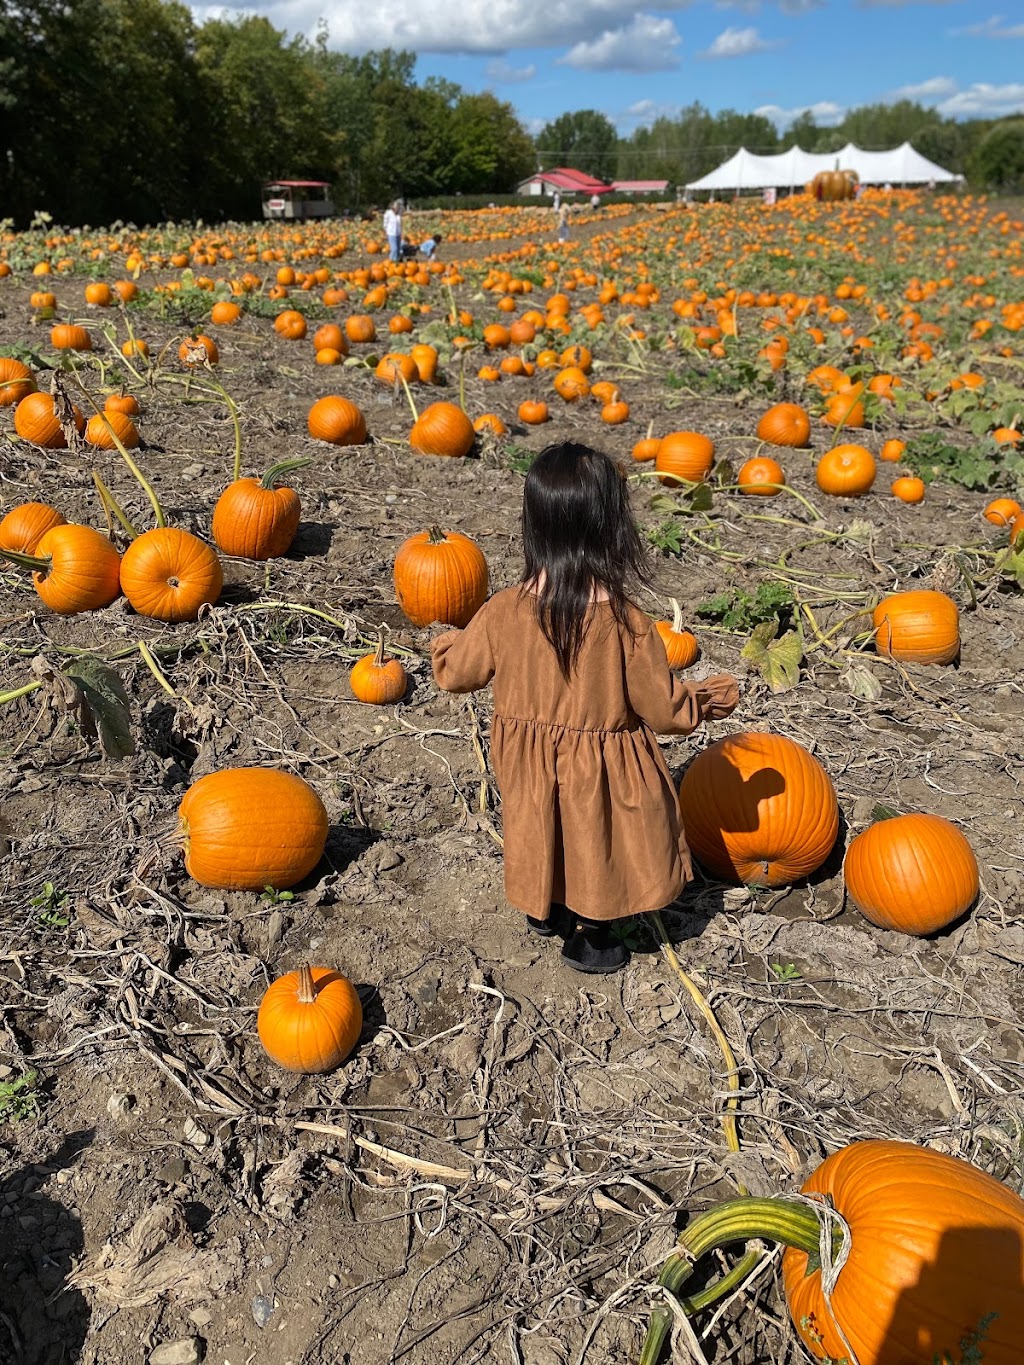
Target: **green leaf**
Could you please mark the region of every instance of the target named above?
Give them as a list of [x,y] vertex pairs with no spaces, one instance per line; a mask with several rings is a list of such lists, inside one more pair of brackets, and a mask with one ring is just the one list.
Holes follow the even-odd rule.
[[879,822],[890,819],[895,818],[899,815],[898,811],[882,804],[876,804],[873,808],[871,814],[872,822]]
[[1024,588],[1024,542],[1017,548],[1008,547],[997,555],[994,566],[999,573],[1007,577],[1014,579],[1019,587]]
[[118,673],[108,664],[94,656],[86,654],[75,658],[64,671],[80,690],[86,708],[96,728],[102,749],[108,758],[120,760],[135,753],[135,746],[130,727],[130,703]]
[[689,496],[690,508],[694,511],[707,511],[713,506],[712,490],[708,484],[703,482],[696,485]]
[[757,625],[748,643],[741,650],[741,655],[753,663],[767,683],[771,692],[776,694],[788,691],[798,683],[800,666],[803,655],[803,641],[800,631],[789,631],[777,640],[778,621],[774,620]]

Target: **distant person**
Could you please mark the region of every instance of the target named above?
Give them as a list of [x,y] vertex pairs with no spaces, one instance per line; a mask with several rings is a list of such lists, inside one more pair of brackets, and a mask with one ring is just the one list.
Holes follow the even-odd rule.
[[596,192],[591,195],[590,203],[591,209],[595,211],[600,208],[601,202],[600,195]]
[[552,202],[553,211],[557,214],[561,203],[561,198],[559,192],[556,190],[553,195]]
[[433,257],[438,246],[443,239],[443,235],[435,232],[432,236],[427,238],[419,243],[418,251],[429,259]]
[[398,262],[401,258],[402,231],[401,200],[396,200],[388,207],[383,216],[383,229],[388,241],[391,262]]
[[568,242],[569,238],[569,208],[567,203],[563,202],[560,207],[558,213],[558,233],[559,241],[564,242]]

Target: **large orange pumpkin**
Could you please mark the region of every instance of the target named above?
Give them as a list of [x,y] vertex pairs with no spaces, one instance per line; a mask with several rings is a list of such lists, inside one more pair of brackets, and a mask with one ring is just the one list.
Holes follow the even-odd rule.
[[834,496],[857,497],[867,493],[872,486],[876,475],[876,466],[874,458],[866,447],[856,444],[842,444],[821,455],[816,468],[816,482],[822,491]]
[[687,840],[695,857],[719,878],[731,882],[773,887],[787,885],[810,875],[827,859],[838,833],[838,802],[830,779],[818,760],[793,740],[771,733],[749,732],[729,736],[709,746],[688,766],[679,789],[680,808]]
[[844,877],[848,893],[861,912],[877,926],[916,935],[929,934],[946,926],[966,911],[976,900],[979,888],[978,866],[970,844],[953,823],[933,814],[913,813],[877,821],[854,838],[845,854]]
[[876,630],[875,645],[878,652],[904,662],[944,664],[952,662],[960,653],[959,614],[957,604],[943,592],[923,589],[894,594],[884,598],[873,611],[873,624]]
[[126,449],[132,449],[138,446],[140,441],[139,433],[131,417],[125,413],[106,408],[102,414],[96,413],[88,421],[85,432],[85,441],[98,449],[113,450],[116,445],[115,436]]
[[113,544],[95,528],[74,524],[58,524],[43,534],[36,546],[32,559],[39,562],[28,565],[36,569],[33,579],[38,596],[54,611],[61,614],[73,614],[106,606],[118,596],[120,556]]
[[141,615],[167,622],[196,620],[201,605],[217,602],[223,583],[221,564],[216,552],[199,538],[179,528],[158,527],[137,537],[124,553],[121,565],[121,589],[133,608]]
[[194,880],[207,887],[260,891],[269,886],[279,890],[290,888],[305,878],[321,860],[329,826],[326,811],[317,793],[301,777],[269,768],[244,767],[213,772],[192,784],[179,805],[179,831],[184,840],[186,870]]
[[328,968],[304,966],[275,980],[264,994],[257,1016],[257,1028],[260,1041],[271,1059],[286,1070],[307,1074],[321,1074],[337,1068],[349,1055],[359,1039],[363,1018],[361,1001],[352,983],[341,974]]
[[803,447],[808,444],[810,429],[810,419],[805,409],[795,403],[778,403],[766,411],[759,421],[756,433],[759,439],[774,445],[794,448]]
[[700,433],[689,431],[670,432],[661,439],[655,459],[655,469],[659,474],[661,483],[671,486],[682,481],[694,483],[702,481],[710,471],[714,460],[715,447],[711,439]]
[[[34,392],[29,394],[18,403],[14,415],[14,428],[19,437],[45,449],[65,449],[67,444],[63,429],[57,417],[52,396],[42,392]],[[75,421],[80,430],[84,429],[84,419],[79,409],[73,407]]]
[[435,527],[409,537],[398,550],[394,563],[394,583],[399,603],[406,616],[416,625],[426,626],[436,622],[463,628],[485,601],[488,585],[488,573],[486,561],[478,546],[468,537],[459,532],[444,532]]
[[213,537],[219,549],[229,555],[263,561],[286,554],[296,536],[301,516],[301,501],[295,490],[287,486],[275,487],[277,477],[300,462],[286,461],[272,467],[261,479],[245,478],[232,482],[220,496],[215,506],[212,523]]
[[306,419],[310,436],[337,445],[356,445],[364,443],[367,437],[365,418],[356,404],[338,395],[328,395],[314,402]]
[[36,386],[33,373],[29,367],[19,360],[9,357],[0,356],[0,407],[13,406],[35,390]]
[[468,454],[473,445],[475,434],[472,424],[463,410],[455,404],[447,402],[437,402],[429,406],[420,414],[413,427],[409,438],[412,448],[424,454],[440,456],[463,457]]
[[28,502],[14,507],[0,521],[0,551],[9,550],[24,554],[33,555],[43,535],[53,527],[65,524],[64,516],[49,505],[38,502]]

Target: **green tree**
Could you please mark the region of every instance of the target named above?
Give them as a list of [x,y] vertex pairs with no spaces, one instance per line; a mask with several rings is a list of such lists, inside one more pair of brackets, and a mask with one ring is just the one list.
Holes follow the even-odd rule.
[[533,170],[535,158],[532,141],[520,124],[511,105],[500,101],[490,92],[478,94],[460,94],[453,112],[454,151],[449,169],[448,191],[467,194],[508,193]]
[[606,116],[594,110],[583,110],[572,113],[566,113],[544,127],[536,139],[536,151],[545,168],[564,166],[598,177],[611,179],[616,163],[617,134],[613,125]]
[[999,121],[986,132],[978,144],[974,159],[977,178],[987,188],[1002,193],[1019,193],[1024,190],[1024,119],[1015,118]]

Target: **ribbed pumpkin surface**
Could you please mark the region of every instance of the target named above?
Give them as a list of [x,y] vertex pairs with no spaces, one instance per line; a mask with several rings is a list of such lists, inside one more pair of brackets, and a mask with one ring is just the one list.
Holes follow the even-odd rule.
[[65,522],[63,515],[47,504],[36,502],[28,502],[12,508],[0,522],[0,548],[33,555],[41,538],[49,530]]
[[312,871],[322,856],[328,830],[327,812],[315,791],[301,777],[271,769],[242,767],[209,774],[190,786],[179,807],[180,829],[185,838],[186,871],[201,885],[226,889],[262,890],[268,885],[280,890],[294,886]]
[[258,1012],[257,1027],[261,1042],[270,1057],[285,1069],[306,1074],[322,1074],[340,1065],[356,1046],[362,1027],[362,1007],[358,994],[350,981],[341,974],[326,967],[310,967],[316,998],[307,1004],[299,998],[299,972],[293,972],[273,982],[265,993]]
[[907,662],[946,664],[954,660],[960,652],[959,617],[957,604],[945,594],[934,590],[916,590],[892,595],[883,599],[873,611],[873,624],[876,629],[876,648],[879,653]]
[[415,624],[422,627],[437,622],[463,628],[485,601],[488,584],[487,564],[481,551],[470,538],[458,532],[448,532],[438,541],[431,531],[424,531],[407,539],[400,548],[394,561],[394,582],[399,603],[406,616]]
[[844,863],[844,877],[849,894],[863,914],[878,926],[913,934],[928,934],[949,924],[973,904],[979,889],[978,865],[969,843],[955,825],[937,815],[913,813],[876,822],[851,841]]
[[[992,1313],[979,1350],[986,1365],[1019,1365],[1024,1355],[1024,1200],[993,1178],[956,1158],[895,1141],[867,1141],[850,1145],[829,1157],[802,1188],[805,1194],[827,1194],[850,1226],[853,1247],[832,1294],[832,1309],[861,1365],[931,1365],[934,1359],[962,1360],[960,1344]],[[788,1248],[781,1266],[791,1317],[813,1358],[841,1360],[848,1355],[821,1292],[819,1271],[806,1275],[807,1255]]]
[[51,609],[61,614],[70,614],[105,607],[118,596],[121,557],[111,542],[96,529],[86,526],[72,524],[53,527],[40,538],[34,553],[51,561],[50,570],[34,572],[33,579],[38,595]]
[[685,772],[680,789],[680,806],[687,842],[701,864],[725,881],[773,887],[787,885],[811,874],[824,862],[834,845],[838,830],[838,803],[830,778],[815,758],[800,745],[783,736],[749,731],[720,740],[698,756]]
[[267,489],[256,478],[245,478],[232,483],[222,493],[215,507],[212,523],[213,536],[219,548],[226,554],[259,560],[285,555],[297,532],[301,515],[301,502],[295,490],[287,487]]
[[661,482],[669,485],[680,480],[699,482],[705,478],[713,465],[715,448],[711,439],[701,433],[683,431],[670,433],[662,438],[655,459],[655,469],[662,477]]
[[223,584],[222,570],[216,551],[197,537],[179,528],[162,527],[146,532],[133,541],[123,556],[121,567],[121,587],[132,606],[140,615],[167,622],[179,622],[196,619],[201,605],[217,601]]
[[457,405],[445,402],[438,402],[427,407],[415,423],[409,438],[412,448],[423,454],[461,458],[468,454],[473,445],[475,434],[472,424],[464,412]]

